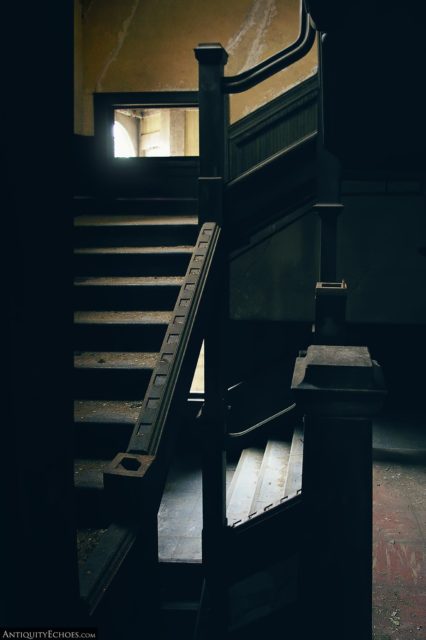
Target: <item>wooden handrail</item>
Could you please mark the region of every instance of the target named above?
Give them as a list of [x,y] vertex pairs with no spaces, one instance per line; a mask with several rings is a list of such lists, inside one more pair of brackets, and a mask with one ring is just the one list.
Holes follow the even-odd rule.
[[[175,421],[175,416],[170,416],[170,410],[178,380],[181,373],[191,340],[193,340],[199,321],[203,296],[211,272],[213,260],[220,235],[219,226],[213,223],[205,223],[201,228],[173,313],[173,321],[169,325],[160,352],[158,362],[154,371],[127,452],[157,455],[161,446],[161,442],[167,428],[167,420]],[[195,365],[203,337],[199,331],[198,342],[195,349]],[[194,366],[189,366],[190,372],[188,378],[190,387]]]
[[297,40],[288,47],[267,59],[250,69],[237,75],[223,78],[222,85],[224,93],[230,94],[243,92],[255,86],[259,83],[286,68],[303,57],[309,52],[313,45],[315,40],[316,32],[309,15],[305,9],[302,0],[301,5],[300,32]]
[[104,485],[114,517],[136,522],[141,515],[141,507],[147,500],[154,510],[158,509],[179,426],[179,417],[189,392],[204,334],[203,322],[205,307],[210,296],[205,293],[214,275],[215,267],[214,262],[221,233],[220,227],[215,223],[203,223],[173,312],[172,320],[167,329],[160,352],[158,361],[151,378],[142,407],[126,452],[118,453],[104,472]]

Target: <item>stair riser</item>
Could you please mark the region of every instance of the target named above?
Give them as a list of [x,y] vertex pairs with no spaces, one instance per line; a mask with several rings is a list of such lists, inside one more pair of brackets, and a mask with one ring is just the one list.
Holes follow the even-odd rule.
[[133,429],[133,425],[121,423],[107,424],[90,424],[80,423],[75,425],[75,452],[78,457],[97,459],[112,459],[118,452],[126,451]]
[[87,255],[77,254],[74,259],[74,265],[75,275],[80,276],[168,276],[181,276],[185,274],[190,258],[190,254],[174,254],[161,253],[157,254],[137,254]]
[[127,246],[159,246],[190,245],[195,244],[197,237],[198,229],[196,225],[150,225],[145,227],[129,226],[119,228],[111,226],[107,227],[75,227],[74,232],[74,246],[78,247]]
[[74,328],[74,343],[77,351],[139,351],[154,352],[159,351],[166,331],[166,324],[127,325],[129,324],[118,325],[76,324]]
[[136,398],[144,399],[143,398],[151,376],[152,370],[103,369],[74,369],[74,397],[81,400],[86,399],[96,400],[101,399],[130,400]]
[[173,310],[180,288],[179,286],[106,286],[77,285],[74,288],[74,308],[81,310],[112,310],[123,311],[130,310],[134,311],[153,310]]
[[106,214],[123,215],[129,215],[133,214],[140,215],[197,215],[197,198],[156,198],[107,200],[103,202],[92,198],[79,198],[74,201],[74,209],[75,215],[89,214],[108,215]]

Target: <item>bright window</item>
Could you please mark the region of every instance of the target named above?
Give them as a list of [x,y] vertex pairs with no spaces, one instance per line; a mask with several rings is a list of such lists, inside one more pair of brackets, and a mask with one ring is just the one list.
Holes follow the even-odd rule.
[[124,126],[119,122],[115,121],[113,126],[114,148],[114,157],[136,157],[136,150],[129,134]]

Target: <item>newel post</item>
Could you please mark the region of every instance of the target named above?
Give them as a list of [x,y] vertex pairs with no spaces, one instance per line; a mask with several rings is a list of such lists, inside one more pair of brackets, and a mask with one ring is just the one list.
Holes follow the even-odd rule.
[[194,49],[196,58],[199,63],[199,122],[200,166],[199,191],[199,224],[206,222],[216,222],[222,226],[223,218],[223,186],[227,176],[228,166],[228,153],[227,132],[229,124],[229,96],[222,91],[222,81],[228,56],[224,48],[218,42],[209,44],[200,44]]
[[314,345],[308,348],[305,356],[297,358],[292,384],[294,395],[305,416],[304,451],[302,479],[302,491],[304,510],[304,549],[301,572],[301,604],[306,613],[307,638],[316,637],[319,625],[327,629],[327,639],[332,640],[348,640],[371,639],[372,575],[372,417],[381,407],[386,392],[380,367],[371,357],[366,347]]
[[226,395],[227,391],[226,366],[227,342],[229,318],[229,271],[226,232],[224,221],[224,186],[227,178],[228,154],[229,96],[225,95],[222,88],[224,69],[228,56],[221,44],[200,44],[194,51],[199,64],[200,171],[199,184],[199,224],[214,222],[222,229],[209,280],[209,290],[206,298],[205,327],[205,357],[204,361],[205,399],[203,410],[203,518],[202,549],[206,583],[205,596],[209,603],[208,627],[211,638],[224,637],[227,621],[225,538],[226,534]]

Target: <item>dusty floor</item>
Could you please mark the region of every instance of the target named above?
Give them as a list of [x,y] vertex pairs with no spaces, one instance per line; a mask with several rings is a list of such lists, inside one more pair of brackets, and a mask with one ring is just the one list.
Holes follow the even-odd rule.
[[374,426],[373,449],[373,602],[373,640],[426,640],[426,421],[418,415],[412,416],[408,419],[402,415],[382,418]]

